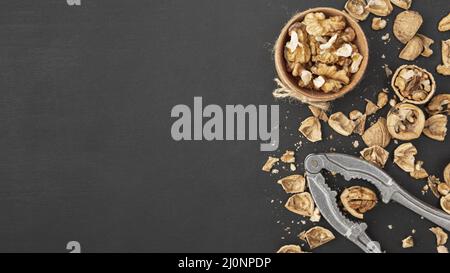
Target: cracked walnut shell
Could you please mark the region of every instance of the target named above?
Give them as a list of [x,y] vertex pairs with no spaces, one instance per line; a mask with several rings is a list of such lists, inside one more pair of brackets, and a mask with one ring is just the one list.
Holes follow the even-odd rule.
[[423,23],[423,18],[418,12],[414,11],[405,11],[398,14],[394,22],[393,31],[396,38],[401,42],[405,44],[411,40],[415,36],[417,32],[420,28]]
[[280,184],[286,193],[301,193],[305,191],[306,186],[306,182],[304,176],[300,175],[292,175],[285,177],[277,181],[278,184]]
[[443,64],[437,66],[437,72],[445,76],[449,76],[450,74],[450,38],[449,40],[443,41],[442,42],[442,60]]
[[390,1],[391,0],[369,0],[366,8],[368,11],[378,16],[386,16],[390,15],[393,10],[393,7]]
[[361,156],[367,161],[372,163],[381,168],[385,168],[384,167],[389,157],[389,152],[379,146],[374,146],[367,148],[360,152]]
[[394,152],[394,163],[398,165],[404,171],[409,173],[414,171],[415,165],[415,155],[417,155],[417,150],[413,144],[411,143],[404,143],[396,148]]
[[350,112],[349,117],[353,122],[355,126],[355,128],[353,132],[360,135],[363,135],[365,131],[365,127],[367,116],[359,111],[357,110],[353,110],[355,111]]
[[364,187],[358,186],[354,186],[344,190],[340,196],[340,199],[344,207],[350,214],[359,219],[364,219],[364,214],[374,208],[377,203],[377,197],[375,193],[370,189]]
[[423,161],[417,161],[415,164],[414,170],[411,173],[410,171],[410,176],[415,179],[424,179],[428,177],[429,175],[427,171],[422,167],[424,163]]
[[450,94],[440,94],[436,96],[435,96],[428,105],[427,107],[427,111],[432,115],[439,114],[445,114],[450,115]]
[[404,103],[400,103],[393,107],[388,114],[387,121],[387,127],[389,132],[393,138],[406,141],[415,139],[419,138],[422,133],[425,126],[425,116],[422,110],[416,106],[411,104]]
[[439,21],[438,29],[439,31],[444,32],[450,30],[450,12],[448,15],[441,19],[440,23]]
[[367,19],[369,12],[366,8],[367,4],[365,0],[348,0],[345,5],[345,9],[349,14],[351,16],[355,19],[359,21],[363,21]]
[[391,4],[392,3],[397,6],[401,8],[406,10],[410,9],[410,8],[412,4],[412,0],[391,0]]
[[328,122],[328,117],[326,113],[321,109],[317,107],[309,105],[308,107],[313,115],[315,117],[325,122]]
[[450,162],[446,167],[444,171],[444,180],[450,187]]
[[436,88],[436,83],[434,78],[432,74],[425,69],[419,67],[414,65],[404,65],[399,67],[393,75],[391,85],[396,94],[402,102],[406,102],[418,105],[427,103],[433,96],[435,92]]
[[409,61],[413,61],[414,60],[421,55],[424,50],[424,45],[423,41],[419,36],[415,36],[408,42],[404,48],[400,53],[399,58]]
[[384,118],[379,118],[379,119],[374,125],[367,129],[363,135],[362,134],[362,138],[365,144],[369,147],[375,146],[379,146],[385,148],[388,146],[391,140],[391,136],[389,133],[387,126],[386,119]]
[[292,212],[300,215],[309,217],[313,216],[314,209],[315,207],[314,202],[311,195],[307,192],[302,192],[304,193],[299,193],[292,196],[288,199],[285,205],[285,206],[288,210]]
[[300,126],[299,128],[299,132],[300,132],[310,141],[314,143],[322,140],[322,136],[321,125],[319,119],[313,116],[311,116],[303,121]]
[[430,118],[426,120],[425,125],[423,132],[426,136],[432,139],[439,141],[444,141],[447,133],[447,122],[448,120],[446,115],[439,114],[437,115],[431,116]]
[[284,245],[286,246],[282,246],[277,252],[278,253],[286,253],[290,254],[295,253],[303,253],[300,246],[298,245]]
[[446,196],[441,198],[440,203],[442,209],[448,214],[450,214],[450,194],[446,195]]
[[330,116],[328,122],[329,126],[333,129],[338,133],[344,136],[348,136],[352,134],[355,128],[355,127],[354,123],[341,112],[337,112]]
[[317,226],[310,229],[299,234],[299,238],[302,240],[306,241],[310,247],[310,249],[314,249],[331,241],[336,238],[335,237],[331,231],[325,228],[318,226]]

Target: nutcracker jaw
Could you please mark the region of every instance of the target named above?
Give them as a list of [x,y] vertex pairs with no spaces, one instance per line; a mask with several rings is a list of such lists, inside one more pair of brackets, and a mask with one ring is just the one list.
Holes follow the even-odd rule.
[[347,219],[340,211],[336,201],[337,193],[329,188],[321,172],[323,169],[340,174],[348,181],[352,179],[363,179],[373,184],[379,190],[383,203],[388,203],[393,200],[447,230],[450,231],[450,216],[439,210],[428,205],[414,197],[401,187],[386,173],[382,170],[368,162],[352,156],[341,154],[311,154],[305,158],[305,168],[308,185],[313,198],[323,217],[341,234],[357,245],[363,250],[368,253],[380,253],[381,251],[379,243],[371,240],[365,232],[368,226],[364,223],[357,224]]

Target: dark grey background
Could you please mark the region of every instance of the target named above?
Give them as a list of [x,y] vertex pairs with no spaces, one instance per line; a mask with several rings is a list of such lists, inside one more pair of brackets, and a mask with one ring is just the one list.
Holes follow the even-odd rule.
[[[268,154],[259,152],[259,142],[174,142],[170,135],[170,109],[177,104],[192,104],[194,96],[203,96],[204,104],[275,104],[272,96],[274,72],[271,48],[281,27],[296,11],[315,6],[343,7],[345,1],[205,0],[176,1],[110,0],[82,0],[82,7],[69,7],[64,0],[27,1],[23,0],[2,0],[0,8],[0,251],[39,252],[64,252],[67,241],[78,240],[84,252],[272,252],[285,243],[300,243],[295,235],[311,225],[296,224],[300,218],[284,209],[282,204],[288,197],[275,182],[285,171],[273,177],[259,171]],[[407,251],[435,251],[433,235],[427,230],[431,224],[396,204],[380,205],[367,216],[370,235],[381,242],[388,252],[401,252],[401,240],[416,229],[416,248]],[[355,108],[364,109],[363,97],[374,99],[377,93],[388,81],[381,66],[386,62],[394,69],[403,62],[397,58],[400,44],[394,39],[386,46],[380,39],[387,31],[370,31],[369,20],[362,24],[370,41],[371,59],[366,78],[357,90],[334,104],[334,110],[348,112]],[[425,22],[421,32],[437,40],[432,58],[421,58],[416,62],[432,71],[440,61],[440,40],[449,38],[448,33],[437,33],[436,24],[448,11],[448,0],[415,0],[413,8],[424,14]],[[277,156],[303,138],[296,132],[300,121],[310,115],[305,106],[281,102],[281,150],[272,154]],[[440,176],[444,167],[449,161],[449,141],[439,143],[424,137],[414,143],[429,172]],[[297,154],[299,164],[309,152],[327,151],[333,146],[339,152],[357,154],[359,149],[352,148],[351,142],[359,137],[342,138],[334,134],[335,138],[315,145],[305,144]],[[416,196],[434,205],[439,203],[430,193],[423,197],[420,191],[425,182],[412,180],[389,162],[386,170]],[[339,236],[336,240],[315,252],[359,252],[352,244]],[[449,80],[437,75],[438,92],[448,91]],[[325,137],[333,133],[325,125]],[[335,179],[339,189],[346,184]],[[389,32],[394,19],[390,15]],[[396,7],[393,16],[401,10]]]

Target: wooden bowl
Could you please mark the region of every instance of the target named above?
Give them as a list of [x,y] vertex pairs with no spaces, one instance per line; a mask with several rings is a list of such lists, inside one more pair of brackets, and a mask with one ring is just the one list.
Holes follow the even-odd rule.
[[[283,28],[279,36],[275,45],[275,65],[278,76],[282,83],[294,92],[297,92],[306,97],[312,102],[325,102],[334,100],[345,95],[355,88],[362,79],[368,65],[369,55],[369,49],[367,39],[362,29],[357,22],[344,12],[333,8],[318,7],[318,8],[310,9],[294,15]],[[348,26],[352,27],[356,34],[356,38],[354,42],[363,57],[364,57],[358,72],[353,75],[350,83],[337,92],[333,92],[327,93],[311,89],[301,88],[298,84],[298,78],[294,77],[287,71],[285,58],[284,57],[284,50],[286,43],[289,39],[288,30],[293,23],[302,21],[307,14],[312,12],[323,12],[326,16],[332,16],[341,15],[346,19]]]

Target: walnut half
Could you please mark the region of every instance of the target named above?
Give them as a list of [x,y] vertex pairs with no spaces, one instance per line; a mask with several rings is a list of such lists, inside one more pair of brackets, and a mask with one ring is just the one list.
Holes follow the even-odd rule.
[[369,147],[375,146],[379,146],[385,148],[388,146],[391,140],[391,136],[388,130],[386,119],[381,117],[375,124],[365,131],[363,135],[362,136],[364,143]]
[[417,32],[420,28],[423,23],[423,18],[418,12],[414,11],[405,11],[398,14],[394,22],[393,31],[396,38],[401,42],[405,44],[411,40],[415,36]]
[[422,68],[415,65],[404,65],[399,67],[393,75],[391,85],[396,94],[402,102],[406,102],[414,104],[424,104],[428,102],[433,96],[435,92],[436,88],[436,83],[434,78],[432,74],[425,69]]
[[305,191],[306,184],[304,176],[300,175],[292,175],[283,178],[277,181],[278,184],[282,186],[286,193],[301,193]]
[[354,186],[344,190],[340,196],[340,199],[344,207],[350,214],[359,219],[363,219],[364,215],[363,214],[370,210],[374,208],[377,203],[377,197],[375,193],[371,190],[367,188],[359,186]]
[[387,127],[389,132],[394,138],[407,141],[419,138],[425,126],[425,116],[422,110],[416,106],[411,104],[404,103],[400,103],[395,106],[388,114],[387,121]]
[[317,117],[311,116],[303,121],[300,126],[298,130],[310,141],[314,143],[322,140],[322,136],[321,125],[319,120]]
[[302,240],[306,241],[310,247],[310,249],[314,249],[335,239],[335,237],[331,231],[325,228],[318,226],[317,226],[310,229],[299,234],[299,238]]
[[448,120],[446,115],[438,114],[437,115],[431,116],[425,123],[425,127],[423,133],[428,137],[435,140],[440,141],[444,141],[447,133],[447,120]]
[[381,168],[385,168],[384,167],[389,157],[389,152],[379,146],[374,146],[367,148],[360,152],[361,156],[367,161],[371,162]]
[[286,203],[285,206],[288,210],[292,212],[300,215],[309,217],[313,216],[314,209],[315,207],[314,202],[310,193],[306,192],[302,192],[304,193],[299,193],[291,196]]
[[328,122],[329,126],[335,130],[338,133],[344,136],[348,136],[351,135],[355,128],[355,124],[341,112],[337,112],[337,113],[332,114],[329,118]]

